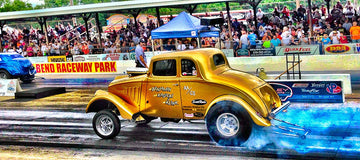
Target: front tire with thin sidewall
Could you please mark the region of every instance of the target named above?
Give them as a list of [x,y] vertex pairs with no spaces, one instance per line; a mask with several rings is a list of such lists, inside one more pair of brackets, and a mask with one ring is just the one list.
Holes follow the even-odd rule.
[[103,110],[99,112],[95,114],[95,115],[93,118],[93,122],[92,122],[95,133],[100,137],[104,139],[111,139],[115,137],[119,134],[120,130],[120,127],[121,123],[118,117],[115,113],[110,110]]

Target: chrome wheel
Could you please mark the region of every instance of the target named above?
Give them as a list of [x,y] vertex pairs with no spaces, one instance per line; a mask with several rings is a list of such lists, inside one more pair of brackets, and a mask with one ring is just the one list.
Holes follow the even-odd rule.
[[229,137],[236,135],[238,133],[240,126],[239,120],[238,119],[234,114],[230,113],[223,113],[217,118],[216,123],[217,130],[224,136]]
[[114,129],[114,123],[112,119],[107,115],[103,115],[99,116],[96,120],[96,129],[100,134],[104,136],[108,136],[113,133]]

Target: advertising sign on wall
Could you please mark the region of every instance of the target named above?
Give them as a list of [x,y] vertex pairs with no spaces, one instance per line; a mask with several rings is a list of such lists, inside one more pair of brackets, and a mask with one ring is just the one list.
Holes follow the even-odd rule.
[[236,52],[236,57],[242,57],[246,56],[246,57],[250,56],[249,51],[246,49],[238,49]]
[[73,55],[73,62],[91,62],[102,61],[102,55],[98,54],[93,54],[95,55]]
[[[355,54],[356,53],[360,53],[360,43],[356,43],[354,47]],[[352,43],[352,45],[353,45],[353,44]],[[352,48],[352,47],[351,46],[351,48]],[[351,53],[351,52],[350,51],[350,53]]]
[[354,53],[353,48],[353,46],[345,44],[334,44],[330,45],[326,45],[324,46],[325,52],[326,55],[335,54],[341,54],[350,53]]
[[48,56],[48,62],[66,62],[67,60],[66,56]]
[[32,65],[36,68],[37,73],[96,73],[104,73],[115,73],[117,72],[117,68],[116,61],[107,61],[103,62],[77,62],[57,63],[36,63]]
[[257,48],[255,49],[249,49],[250,53],[250,56],[275,56],[275,50],[272,48]]
[[16,89],[18,81],[17,79],[0,79],[0,96],[15,96]]
[[282,102],[288,101],[293,102],[319,103],[344,103],[344,97],[343,90],[342,81],[338,80],[339,81],[313,81],[301,80],[283,81],[267,81],[274,89],[278,94]]
[[312,55],[319,55],[320,53],[319,49],[319,45],[299,45],[297,46],[277,46],[276,49],[276,55],[278,55],[282,56],[288,53],[298,53]]
[[234,50],[232,49],[222,49],[221,51],[224,53],[226,57],[234,57]]
[[47,63],[48,61],[48,57],[44,56],[45,57],[25,57],[30,60],[31,63]]
[[129,60],[129,53],[110,53],[108,54],[103,54],[102,56],[102,60],[105,61],[112,61],[125,60]]

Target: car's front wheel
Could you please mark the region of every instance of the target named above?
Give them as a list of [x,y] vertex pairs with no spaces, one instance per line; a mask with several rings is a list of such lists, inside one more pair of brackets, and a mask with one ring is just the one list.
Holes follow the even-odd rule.
[[11,79],[11,76],[9,72],[5,70],[0,70],[0,79]]
[[252,122],[250,117],[246,110],[241,106],[229,101],[226,101],[218,103],[210,109],[205,119],[206,123],[207,129],[211,138],[217,143],[224,146],[238,146],[244,143],[249,137],[251,133],[252,127]]
[[115,113],[110,110],[103,110],[99,112],[95,114],[95,115],[93,118],[93,128],[96,134],[100,137],[104,139],[110,139],[115,137],[119,134],[120,130],[120,127],[121,123],[118,117]]

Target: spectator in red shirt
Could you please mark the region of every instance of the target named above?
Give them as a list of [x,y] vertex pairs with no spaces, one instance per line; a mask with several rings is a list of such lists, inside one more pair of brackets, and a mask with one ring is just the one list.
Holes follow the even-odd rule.
[[322,16],[326,16],[327,14],[327,10],[325,6],[323,4],[320,10],[321,10],[321,12]]
[[290,10],[285,6],[284,6],[282,11],[283,15],[289,18],[290,16]]
[[89,54],[90,51],[86,42],[82,42],[82,44],[81,48],[82,52],[86,55]]
[[345,36],[343,32],[340,32],[340,39],[339,40],[341,44],[346,43],[348,43],[348,40],[346,34]]

